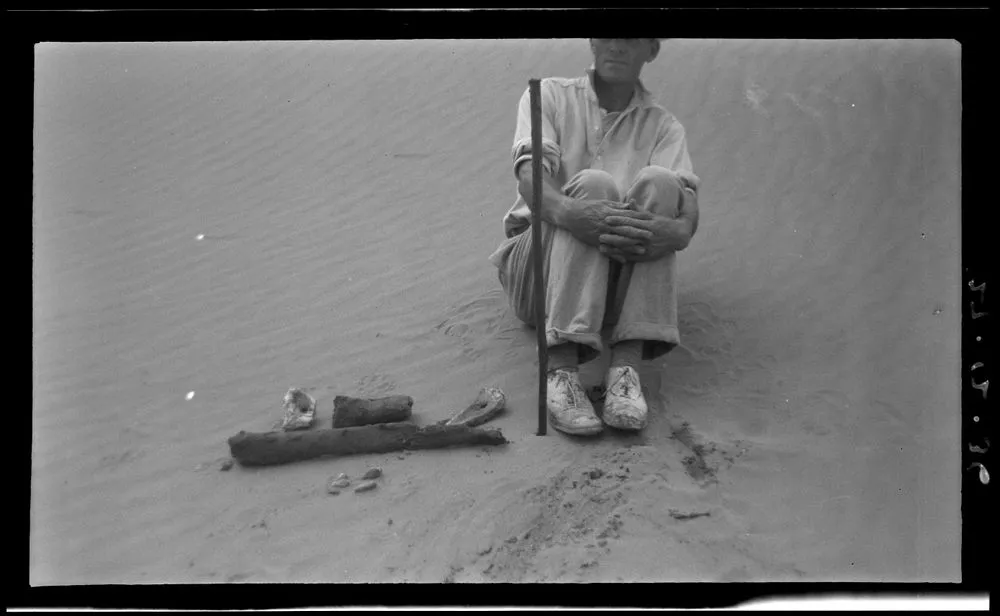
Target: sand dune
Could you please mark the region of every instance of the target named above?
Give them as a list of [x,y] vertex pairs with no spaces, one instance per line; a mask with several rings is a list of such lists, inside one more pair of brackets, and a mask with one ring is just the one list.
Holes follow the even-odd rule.
[[[487,256],[502,238],[501,218],[516,194],[509,159],[517,101],[531,76],[578,75],[590,62],[584,41],[447,41],[46,45],[37,48],[34,192],[34,377],[31,575],[32,584],[263,581],[957,580],[959,575],[959,47],[947,41],[670,41],[644,75],[645,83],[686,126],[696,170],[703,179],[701,230],[681,259],[681,346],[641,374],[655,417],[643,436],[606,435],[593,442],[535,434],[535,336],[511,315]],[[483,385],[498,385],[508,394],[508,410],[493,422],[513,441],[508,447],[365,456],[219,473],[226,438],[240,430],[266,430],[281,413],[281,396],[292,385],[311,390],[327,423],[334,395],[411,394],[417,422],[433,422],[468,404]],[[372,463],[385,468],[383,485],[372,494],[327,496],[324,482],[340,472],[357,475]],[[584,381],[597,383],[602,365],[587,365]]]

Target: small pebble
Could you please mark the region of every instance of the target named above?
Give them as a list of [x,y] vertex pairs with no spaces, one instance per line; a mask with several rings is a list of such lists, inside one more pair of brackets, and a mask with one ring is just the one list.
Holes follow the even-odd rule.
[[347,488],[350,484],[350,479],[345,478],[335,480],[331,483],[330,487],[334,489],[341,488]]
[[186,398],[188,401],[192,400],[195,395],[195,391],[191,391],[187,393]]
[[220,468],[221,471],[229,471],[233,466],[235,462],[231,459],[227,459],[221,463]]
[[331,487],[327,490],[330,495],[336,495],[340,494],[340,490],[336,489],[335,489]]
[[365,481],[357,486],[354,491],[359,493],[369,491],[375,489],[377,485],[374,481]]
[[390,517],[388,520],[388,525],[390,525],[390,527],[393,523],[393,521]]
[[345,473],[341,473],[334,479],[338,480],[349,479],[348,475]]
[[603,476],[604,472],[600,469],[599,468],[595,468],[590,471],[589,472],[588,474],[591,479],[597,479]]
[[375,479],[381,476],[382,472],[381,468],[375,467],[365,472],[362,479],[366,480],[370,480]]
[[597,544],[598,546],[603,547],[607,545],[607,541],[606,539],[602,539],[597,542]]

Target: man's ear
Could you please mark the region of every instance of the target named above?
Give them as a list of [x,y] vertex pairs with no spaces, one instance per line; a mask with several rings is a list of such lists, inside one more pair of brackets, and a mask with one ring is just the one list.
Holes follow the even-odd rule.
[[660,50],[660,39],[651,39],[651,53],[648,62],[652,62],[657,56]]

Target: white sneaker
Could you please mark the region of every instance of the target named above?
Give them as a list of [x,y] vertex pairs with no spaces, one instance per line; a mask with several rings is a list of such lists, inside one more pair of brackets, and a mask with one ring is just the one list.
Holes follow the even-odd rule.
[[607,387],[604,401],[603,414],[603,421],[608,425],[617,429],[637,431],[643,429],[647,422],[648,408],[642,393],[637,371],[632,366],[612,366],[608,371],[606,383]]
[[579,435],[594,435],[603,431],[603,426],[581,384],[577,370],[557,369],[548,373],[547,384],[547,405],[549,421],[555,429],[568,434]]

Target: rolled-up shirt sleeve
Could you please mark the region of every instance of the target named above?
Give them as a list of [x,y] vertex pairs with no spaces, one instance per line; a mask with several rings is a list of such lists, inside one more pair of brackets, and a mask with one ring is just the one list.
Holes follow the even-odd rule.
[[[542,159],[542,166],[546,172],[555,177],[560,168],[561,160],[561,150],[558,144],[558,134],[556,130],[554,121],[556,104],[552,90],[545,85],[547,81],[543,80],[540,87],[541,95]],[[512,151],[513,169],[516,176],[519,165],[524,162],[532,159],[531,115],[530,102],[530,89],[526,89],[520,100],[518,109],[516,129]]]
[[663,129],[654,147],[651,157],[650,164],[668,169],[675,172],[687,185],[697,192],[700,184],[700,179],[694,172],[692,162],[688,151],[685,131],[682,125],[674,119],[670,120]]

